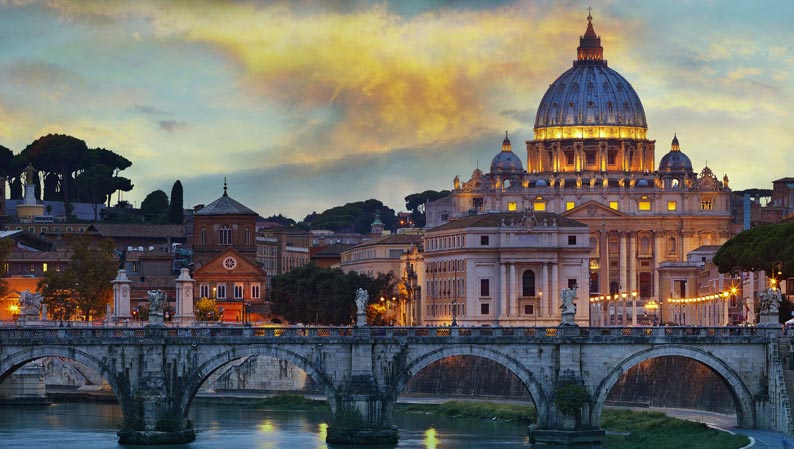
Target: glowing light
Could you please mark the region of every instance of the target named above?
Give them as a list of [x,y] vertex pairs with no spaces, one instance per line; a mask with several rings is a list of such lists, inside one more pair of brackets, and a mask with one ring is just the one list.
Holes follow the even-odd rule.
[[328,425],[328,424],[324,422],[319,424],[319,428],[318,439],[321,443],[320,448],[326,448],[326,446],[325,442],[327,437]]
[[270,420],[266,420],[261,424],[259,426],[259,431],[263,433],[271,433],[277,430],[274,424]]
[[425,431],[425,438],[424,443],[426,449],[436,449],[438,444],[438,440],[436,434],[436,429],[430,428]]
[[18,314],[19,312],[19,307],[17,304],[13,304],[9,306],[9,310],[10,310],[12,314]]

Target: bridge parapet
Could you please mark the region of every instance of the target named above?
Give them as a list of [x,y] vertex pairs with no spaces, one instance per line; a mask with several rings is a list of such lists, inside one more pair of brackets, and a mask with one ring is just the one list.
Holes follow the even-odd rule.
[[177,343],[181,339],[210,338],[222,341],[229,339],[242,341],[261,342],[268,340],[275,342],[321,342],[329,340],[369,341],[374,343],[392,341],[431,341],[438,344],[446,341],[458,343],[471,339],[518,343],[525,342],[546,344],[575,343],[601,343],[618,342],[624,345],[628,341],[639,343],[707,342],[712,343],[760,343],[781,335],[782,330],[774,328],[736,327],[473,327],[369,327],[362,328],[348,327],[272,327],[262,328],[240,327],[112,327],[90,328],[33,327],[0,328],[0,341],[39,340],[55,340],[65,343],[79,341],[101,340],[107,342],[132,339],[167,339],[171,343]]

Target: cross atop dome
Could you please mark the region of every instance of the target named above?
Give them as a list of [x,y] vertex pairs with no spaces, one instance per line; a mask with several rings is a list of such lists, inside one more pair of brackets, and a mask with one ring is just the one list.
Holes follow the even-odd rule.
[[512,152],[511,143],[508,136],[508,132],[506,130],[505,132],[505,139],[503,140],[502,151],[503,152]]
[[604,63],[603,58],[603,48],[601,45],[600,38],[595,32],[592,23],[592,17],[591,12],[592,8],[588,7],[588,14],[587,18],[588,22],[585,34],[580,37],[580,45],[577,50],[577,60],[574,65],[581,64]]

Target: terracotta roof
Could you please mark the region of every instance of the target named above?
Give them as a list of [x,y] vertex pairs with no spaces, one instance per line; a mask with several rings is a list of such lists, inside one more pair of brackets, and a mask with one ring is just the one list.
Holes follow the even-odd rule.
[[241,204],[224,193],[224,195],[216,200],[207,205],[203,208],[195,212],[194,215],[259,215],[258,213]]
[[357,248],[378,245],[394,245],[417,244],[421,243],[422,239],[422,235],[412,234],[394,234],[388,236],[363,242],[354,246]]
[[184,225],[172,224],[159,225],[149,224],[100,224],[93,224],[88,228],[93,228],[97,233],[103,237],[152,237],[175,238],[185,238],[185,229]]
[[312,247],[311,257],[339,257],[342,252],[356,245],[351,244],[341,243],[336,243],[334,244],[328,245],[321,248],[317,248],[315,252]]
[[[432,229],[429,231],[440,231],[452,229],[497,227],[501,226],[503,222],[509,226],[521,226],[525,213],[491,213],[464,217],[456,219]],[[544,222],[550,227],[552,223],[556,223],[558,227],[587,227],[587,225],[578,221],[563,217],[557,214],[542,212],[535,212],[534,216],[538,227],[543,227]]]

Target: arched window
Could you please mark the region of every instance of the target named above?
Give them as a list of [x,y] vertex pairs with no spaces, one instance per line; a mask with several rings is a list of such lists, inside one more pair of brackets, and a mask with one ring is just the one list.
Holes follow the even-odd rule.
[[535,273],[531,270],[525,270],[522,276],[522,296],[527,297],[531,297],[535,296]]
[[231,245],[231,230],[226,224],[219,229],[219,237],[218,241],[220,245]]

